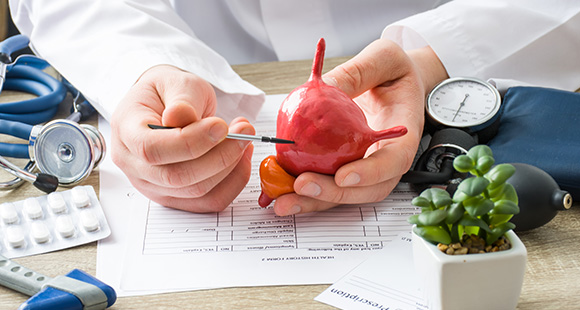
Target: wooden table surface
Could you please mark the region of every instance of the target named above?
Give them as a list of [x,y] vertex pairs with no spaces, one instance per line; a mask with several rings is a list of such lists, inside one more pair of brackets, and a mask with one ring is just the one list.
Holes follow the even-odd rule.
[[[540,228],[518,234],[527,247],[528,253],[528,260],[525,278],[518,309],[580,309],[580,247],[576,247],[575,237],[580,236],[580,207],[576,204],[572,209],[560,212],[551,222]],[[332,309],[333,307],[314,301],[315,297],[328,287],[328,285],[300,285],[298,286],[279,286],[219,289],[119,298],[111,309]],[[287,93],[297,86],[305,82],[310,73],[311,61],[294,61],[233,66],[235,70],[244,78],[269,94]],[[51,277],[65,274],[76,267],[94,275],[96,271],[96,242],[90,244],[50,253],[15,259],[15,261],[31,269]],[[15,309],[29,297],[0,286],[0,309]],[[30,185],[26,184],[16,190],[4,192],[0,192],[0,202],[15,201],[42,194]],[[326,70],[346,60],[346,58],[327,59],[325,65]],[[93,185],[98,192],[98,173],[93,173],[84,184]],[[20,95],[7,93],[0,96],[0,101],[10,101]],[[2,171],[0,175],[1,180],[9,179]],[[497,274],[499,282],[503,275]],[[471,281],[477,280],[466,280],[466,285]],[[90,122],[96,122],[94,117]]]

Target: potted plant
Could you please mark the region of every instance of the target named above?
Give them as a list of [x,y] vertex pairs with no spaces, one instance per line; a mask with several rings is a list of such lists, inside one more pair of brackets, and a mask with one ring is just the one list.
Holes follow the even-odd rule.
[[513,231],[515,225],[509,221],[511,217],[519,212],[517,194],[513,186],[506,182],[515,172],[514,166],[507,164],[495,165],[491,149],[484,145],[478,145],[469,150],[467,154],[456,157],[453,162],[454,168],[459,172],[472,174],[461,181],[452,197],[446,190],[439,188],[428,188],[412,201],[413,205],[421,207],[421,213],[410,217],[409,222],[413,224],[413,254],[417,273],[423,280],[423,287],[427,304],[431,310],[440,309],[450,310],[457,309],[516,309],[522,286],[527,254],[526,248]]

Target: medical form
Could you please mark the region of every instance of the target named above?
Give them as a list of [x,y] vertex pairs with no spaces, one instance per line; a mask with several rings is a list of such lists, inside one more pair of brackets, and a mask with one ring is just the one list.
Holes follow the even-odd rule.
[[312,252],[357,251],[379,249],[394,238],[400,230],[407,230],[409,226],[405,219],[417,209],[409,205],[408,191],[400,187],[385,203],[352,207],[339,207],[319,213],[280,217],[274,214],[273,209],[264,209],[254,204],[236,202],[223,212],[203,215],[169,209],[156,204],[150,205],[147,223],[145,225],[145,236],[142,251],[143,255],[207,252],[233,252],[287,250],[306,250]]
[[[262,159],[275,153],[275,145],[255,142],[252,174],[248,185],[229,207],[220,213],[198,214],[167,208],[149,200],[128,186],[117,186],[109,179],[120,173],[107,170],[116,168],[105,163],[101,169],[101,204],[106,205],[117,196],[116,205],[105,209],[113,213],[125,212],[124,223],[119,221],[119,215],[106,215],[116,219],[109,222],[113,229],[113,238],[99,244],[97,275],[115,288],[120,296],[221,287],[333,283],[404,231],[410,231],[411,226],[407,221],[408,216],[420,211],[409,202],[417,194],[407,185],[401,184],[385,201],[369,204],[341,206],[326,211],[288,216],[277,216],[271,207],[262,209],[257,202],[260,191],[258,169]],[[266,103],[254,125],[258,134],[275,137],[275,122],[277,109],[284,96],[267,96]],[[121,206],[118,199],[124,201]]]

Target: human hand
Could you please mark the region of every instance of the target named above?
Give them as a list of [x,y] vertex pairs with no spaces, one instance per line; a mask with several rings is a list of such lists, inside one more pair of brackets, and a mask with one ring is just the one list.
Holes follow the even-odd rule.
[[444,67],[431,49],[427,47],[405,53],[397,44],[382,38],[372,43],[350,60],[322,76],[326,83],[337,87],[351,97],[362,109],[366,115],[369,126],[375,130],[385,129],[399,125],[407,126],[408,133],[402,137],[377,142],[369,148],[364,158],[341,166],[334,176],[330,176],[307,172],[298,176],[294,184],[295,193],[283,195],[276,199],[274,209],[278,215],[285,215],[325,210],[340,204],[368,203],[382,200],[388,196],[397,184],[402,176],[411,166],[422,135],[424,120],[424,102],[427,92],[439,82],[447,77]]
[[[246,119],[238,118],[229,125],[223,120],[214,116],[216,109],[215,92],[209,83],[195,75],[171,66],[161,65],[152,68],[145,72],[133,86],[115,110],[111,121],[112,135],[112,160],[126,174],[133,186],[148,198],[165,206],[193,212],[217,212],[226,208],[246,185],[250,177],[253,146],[247,141],[225,139],[228,132],[234,133],[255,134],[255,130]],[[174,129],[151,130],[146,124],[163,125]]]

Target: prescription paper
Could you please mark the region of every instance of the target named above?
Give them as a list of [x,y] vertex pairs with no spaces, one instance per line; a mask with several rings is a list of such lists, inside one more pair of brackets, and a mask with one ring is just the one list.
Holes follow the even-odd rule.
[[[373,204],[342,206],[322,212],[283,217],[276,216],[271,208],[260,208],[256,202],[260,192],[258,169],[261,159],[276,152],[273,144],[255,143],[253,175],[246,188],[227,209],[220,213],[197,214],[166,208],[150,201],[129,185],[125,177],[109,162],[101,165],[101,202],[107,213],[113,232],[112,237],[98,244],[97,276],[116,289],[121,296],[221,287],[332,283],[393,240],[403,231],[411,231],[406,218],[420,211],[409,202],[416,195],[408,186],[402,185],[385,201]],[[267,96],[265,105],[254,124],[259,135],[275,136],[276,112],[285,95]],[[107,123],[101,123],[100,130],[108,137]]]
[[368,309],[413,310],[425,310],[429,309],[424,300],[420,280],[415,272],[412,255],[411,232],[403,232],[394,240],[335,283],[314,299],[341,309],[364,310]]

